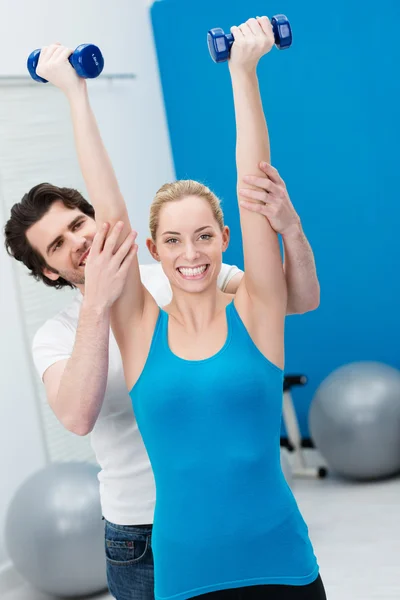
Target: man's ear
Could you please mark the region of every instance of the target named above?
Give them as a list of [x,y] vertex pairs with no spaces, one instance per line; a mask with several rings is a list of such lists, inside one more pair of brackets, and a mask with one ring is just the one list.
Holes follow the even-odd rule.
[[52,270],[51,270],[47,268],[43,268],[42,272],[44,276],[45,276],[52,281],[56,281],[59,279],[60,275]]
[[152,239],[153,238],[147,238],[146,241],[146,245],[152,257],[158,262],[160,262],[160,259],[159,254],[158,254],[156,245]]

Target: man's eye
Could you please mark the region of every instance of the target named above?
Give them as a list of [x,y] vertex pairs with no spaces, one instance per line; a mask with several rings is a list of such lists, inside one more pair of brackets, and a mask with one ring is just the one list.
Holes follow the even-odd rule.
[[76,223],[73,228],[73,232],[74,231],[80,228],[83,223],[83,221],[79,221],[81,222]]
[[61,247],[63,242],[61,239],[60,241],[58,241],[56,245],[54,247],[54,251],[55,251]]

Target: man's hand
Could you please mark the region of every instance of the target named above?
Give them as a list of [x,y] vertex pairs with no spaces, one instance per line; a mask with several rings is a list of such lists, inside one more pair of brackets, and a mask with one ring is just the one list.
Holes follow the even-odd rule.
[[44,78],[63,91],[67,96],[75,90],[85,88],[86,84],[85,79],[79,77],[69,61],[69,57],[74,51],[58,43],[42,47],[36,71],[39,76]]
[[282,235],[289,234],[291,230],[295,230],[299,228],[300,220],[292,204],[284,182],[280,176],[277,170],[267,163],[260,163],[259,168],[265,173],[266,177],[254,176],[248,176],[244,177],[244,182],[255,187],[257,189],[244,189],[240,190],[240,194],[251,201],[240,201],[240,205],[248,210],[259,213],[267,217],[273,229],[278,233]]
[[116,252],[118,239],[123,228],[123,223],[118,221],[107,238],[109,226],[106,222],[97,233],[90,250],[85,269],[85,303],[99,310],[110,308],[122,293],[130,266],[137,252],[138,246],[134,243],[138,233],[132,231]]

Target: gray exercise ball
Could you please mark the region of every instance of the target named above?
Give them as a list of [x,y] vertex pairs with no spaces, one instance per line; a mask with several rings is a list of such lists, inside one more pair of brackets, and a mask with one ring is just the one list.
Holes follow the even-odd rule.
[[292,489],[293,483],[293,479],[292,468],[287,454],[287,450],[281,449],[280,458],[281,456],[281,467],[287,483]]
[[326,378],[317,390],[310,409],[309,422],[311,435],[317,447],[327,462],[329,467],[344,477],[359,480],[372,480],[390,476],[400,472],[400,372],[392,367],[376,362],[357,362],[341,367]]
[[55,463],[36,473],[23,483],[14,496],[7,512],[5,534],[6,544],[9,555],[16,569],[29,583],[42,592],[64,597],[73,597],[91,594],[102,591],[107,587],[104,547],[104,528],[100,503],[98,476],[99,469],[88,463]]

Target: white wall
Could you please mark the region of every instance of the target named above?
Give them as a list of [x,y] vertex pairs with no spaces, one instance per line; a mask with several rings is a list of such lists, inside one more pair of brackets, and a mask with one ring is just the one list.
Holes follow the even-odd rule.
[[[26,75],[26,59],[31,50],[55,41],[74,47],[81,43],[91,42],[100,46],[105,58],[105,73],[136,73],[132,97],[132,106],[125,108],[125,127],[114,125],[113,108],[99,102],[95,109],[103,136],[111,156],[123,191],[134,219],[135,228],[139,230],[139,243],[143,243],[148,230],[148,208],[155,191],[161,184],[174,178],[173,168],[149,15],[149,0],[70,0],[66,3],[49,0],[20,0],[16,2],[0,0],[0,38],[3,42],[0,57],[0,86],[8,85],[3,76]],[[5,513],[12,494],[27,476],[45,464],[46,452],[35,394],[34,377],[26,337],[21,322],[20,300],[13,261],[0,248],[0,324],[1,328],[0,343],[1,376],[0,386],[0,571],[8,563],[3,537]],[[146,249],[141,249],[139,255],[142,262],[150,262]],[[1,228],[8,216],[3,204],[0,214]],[[134,136],[134,143],[127,143],[126,135]],[[0,178],[6,165],[0,163]],[[0,180],[0,204],[3,203]]]

